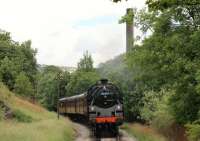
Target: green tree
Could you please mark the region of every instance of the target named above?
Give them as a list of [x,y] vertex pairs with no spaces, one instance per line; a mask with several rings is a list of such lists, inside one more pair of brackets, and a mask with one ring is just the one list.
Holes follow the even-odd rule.
[[67,92],[67,95],[70,96],[80,94],[86,91],[87,91],[87,90],[90,86],[94,84],[100,79],[99,75],[95,72],[86,72],[80,71],[82,72],[76,71],[78,72],[73,73],[71,77],[70,81],[66,88]]
[[36,54],[36,50],[32,49],[31,46],[31,41],[27,41],[20,44],[20,43],[13,41],[9,33],[5,31],[0,30],[0,79],[1,77],[3,83],[7,85],[10,90],[14,90],[15,80],[18,74],[20,74],[22,71],[27,76],[33,88],[35,89],[36,84],[37,64],[35,56]]
[[7,57],[3,58],[5,59],[0,60],[0,78],[3,83],[8,86],[9,89],[12,90],[14,89],[15,79],[17,74],[17,70],[14,65],[12,61]]
[[70,81],[70,79],[71,77],[69,72],[65,71],[66,72],[58,73],[57,78],[59,85],[58,83],[59,95],[58,93],[59,98],[62,97],[68,96],[67,95],[67,88],[66,88]]
[[150,10],[155,11],[161,11],[163,12],[167,10],[170,11],[173,18],[178,25],[187,26],[188,26],[192,29],[198,29],[198,28],[200,24],[200,15],[198,11],[200,10],[200,2],[197,0],[182,0],[184,1],[176,0],[157,0],[159,1],[151,0],[147,0],[146,3],[148,6]]
[[37,85],[34,83],[36,83],[35,76],[37,73],[37,62],[35,57],[37,52],[37,50],[32,49],[31,46],[31,41],[29,40],[30,41],[26,41],[22,43],[20,49],[19,47],[20,52],[18,56],[17,56],[15,60],[19,62],[19,65],[23,72],[27,73],[26,74],[29,78],[33,86]]
[[200,139],[200,120],[198,120],[192,123],[193,124],[188,124],[186,125],[187,129],[187,133],[189,137],[190,140],[193,141],[199,141]]
[[[128,56],[127,62],[131,71],[135,72],[134,71],[139,68],[139,72],[137,76],[134,80],[139,84],[140,88],[143,92],[152,90],[158,92],[163,88],[167,89],[171,89],[176,93],[169,98],[169,104],[171,111],[177,122],[184,124],[185,123],[195,121],[197,118],[200,105],[200,96],[197,90],[198,85],[199,57],[199,30],[196,26],[198,22],[188,21],[185,12],[176,17],[177,12],[180,12],[180,7],[188,7],[184,3],[183,5],[179,5],[174,5],[170,6],[161,10],[159,6],[158,7],[154,7],[153,12],[161,12],[152,16],[156,16],[150,19],[148,18],[145,20],[154,20],[149,22],[152,29],[152,35],[147,38],[143,41],[141,45],[136,45],[134,49]],[[161,0],[157,2],[165,2]],[[198,15],[196,20],[194,21],[198,21]],[[155,4],[153,0],[151,2]]]
[[64,72],[59,68],[55,66],[45,66],[39,74],[38,78],[37,93],[37,98],[40,102],[43,105],[50,110],[56,110],[57,106],[57,101],[59,97],[63,97],[67,95],[66,92],[66,88],[68,84],[70,79],[70,75],[68,72]]
[[93,61],[91,55],[89,55],[88,51],[87,51],[80,60],[78,64],[77,63],[78,70],[71,74],[70,81],[66,88],[67,92],[67,95],[70,96],[82,93],[86,91],[89,87],[97,82],[100,78],[98,74],[94,68],[93,65]]
[[55,110],[56,108],[58,93],[58,87],[57,74],[53,73],[49,73],[51,72],[45,74],[41,74],[40,79],[38,81],[38,88],[37,86],[38,97],[37,97],[42,105],[50,110]]
[[34,90],[30,81],[29,82],[29,78],[25,75],[26,74],[22,72],[17,76],[14,88],[14,91],[18,94],[22,96],[24,96],[28,97],[33,96],[34,92]]
[[80,71],[89,72],[94,70],[93,65],[93,61],[91,55],[87,52],[89,51],[86,51],[83,56],[83,58],[81,58],[78,64],[78,71]]

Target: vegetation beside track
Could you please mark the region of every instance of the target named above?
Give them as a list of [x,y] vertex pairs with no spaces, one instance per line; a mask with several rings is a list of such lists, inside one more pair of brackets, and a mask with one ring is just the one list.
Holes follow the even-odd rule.
[[121,128],[122,128],[127,131],[130,135],[134,136],[138,141],[168,141],[165,138],[153,129],[147,126],[146,126],[139,124],[136,123],[132,124],[126,124],[128,123],[124,124]]
[[[5,104],[4,105],[4,106],[0,106],[1,115],[0,122],[0,139],[4,141],[72,141],[73,139],[74,132],[71,124],[69,120],[66,119],[61,117],[58,121],[57,116],[54,112],[50,112],[43,108],[37,105],[35,105],[27,101],[14,96],[14,94],[7,89],[4,85],[0,83],[0,101]],[[6,104],[7,110],[9,106],[10,116],[6,117],[4,116],[6,115],[5,110],[5,106]]]

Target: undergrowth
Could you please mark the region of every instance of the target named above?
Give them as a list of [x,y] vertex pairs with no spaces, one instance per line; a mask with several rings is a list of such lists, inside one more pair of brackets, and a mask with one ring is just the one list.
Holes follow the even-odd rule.
[[0,106],[0,122],[3,118],[3,110]]
[[56,113],[47,111],[47,110],[37,105],[31,103],[27,101],[20,98],[16,97],[14,93],[10,92],[1,82],[0,85],[0,101],[3,101],[4,104],[9,107],[12,112],[13,116],[11,119],[5,119],[3,118],[4,112],[0,107],[0,140],[3,141],[72,141],[74,136],[74,132],[71,123],[68,119],[63,118],[61,117],[58,121]]
[[157,133],[157,132],[150,128],[149,127],[138,124],[129,124],[127,123],[123,125],[122,128],[128,132],[128,133],[132,135],[139,141],[167,141],[163,136]]
[[13,113],[13,115],[14,119],[20,122],[24,122],[28,123],[33,121],[33,120],[31,116],[27,115],[19,110],[15,110]]
[[190,141],[200,141],[200,120],[198,120],[192,124],[188,124],[186,125],[187,129],[187,133],[189,137]]

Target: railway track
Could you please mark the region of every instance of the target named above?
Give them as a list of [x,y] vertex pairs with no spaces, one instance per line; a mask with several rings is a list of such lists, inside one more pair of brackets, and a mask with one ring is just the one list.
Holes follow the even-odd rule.
[[94,141],[123,141],[119,138],[99,138],[101,139],[97,139]]
[[138,141],[134,138],[129,136],[125,131],[121,130],[120,129],[120,133],[118,137],[104,138],[102,138],[94,140],[95,141]]
[[89,128],[85,126],[77,123],[73,123],[74,125],[74,129],[76,132],[76,140],[74,141],[138,141],[132,137],[129,136],[125,131],[121,130],[120,131],[119,136],[118,138],[114,137],[98,138],[94,138],[91,133],[90,129],[87,129]]

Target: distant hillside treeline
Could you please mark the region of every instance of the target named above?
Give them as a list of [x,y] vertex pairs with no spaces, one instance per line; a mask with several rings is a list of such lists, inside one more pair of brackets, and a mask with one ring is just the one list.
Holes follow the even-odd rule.
[[18,95],[26,98],[34,102],[37,101],[50,110],[56,110],[57,102],[58,98],[72,95],[79,94],[87,90],[89,86],[95,83],[99,78],[99,76],[96,71],[93,67],[93,61],[91,56],[87,51],[83,56],[83,57],[77,65],[77,69],[70,67],[59,67],[51,65],[41,65],[37,64],[36,58],[35,58],[37,51],[31,48],[31,41],[26,41],[22,43],[17,42],[12,40],[10,33],[0,30],[0,81],[4,83],[9,89],[9,90],[13,91]]

